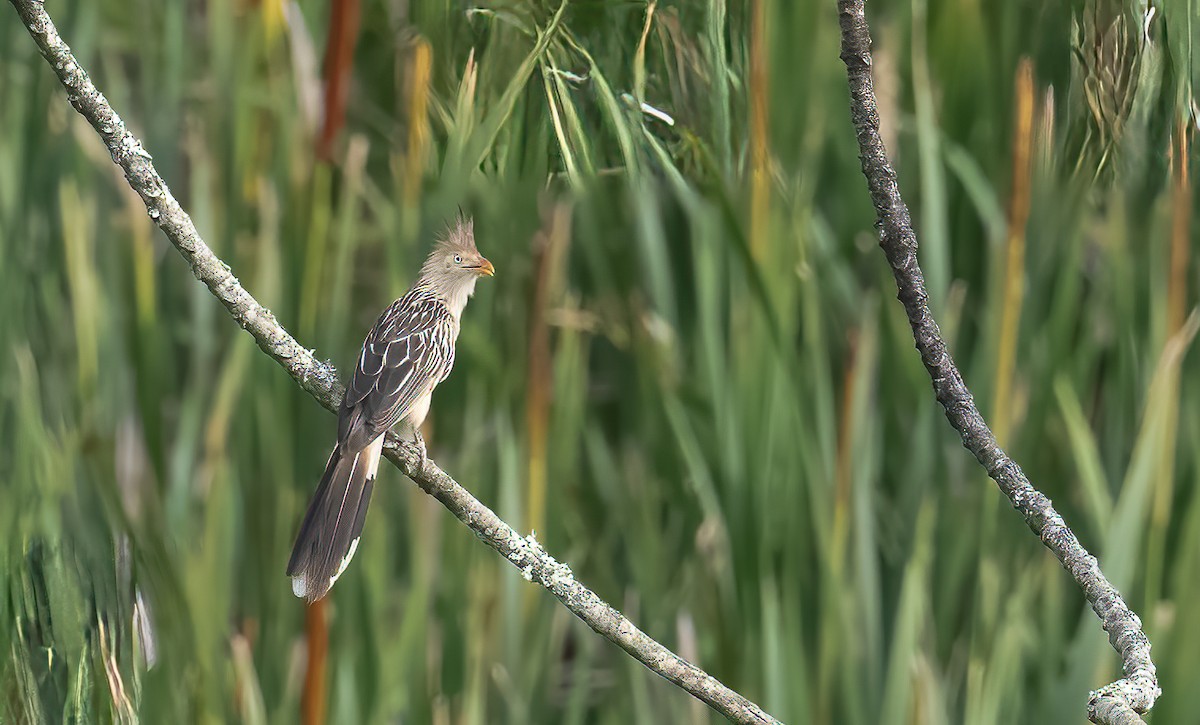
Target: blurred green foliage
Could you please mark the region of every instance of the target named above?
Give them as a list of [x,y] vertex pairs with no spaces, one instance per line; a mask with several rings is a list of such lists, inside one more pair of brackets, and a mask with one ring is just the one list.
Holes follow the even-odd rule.
[[[429,432],[433,457],[518,529],[531,530],[582,579],[651,634],[790,723],[1081,723],[1088,690],[1118,677],[1119,662],[1079,592],[962,448],[934,402],[876,240],[849,119],[834,0],[690,1],[636,2],[365,2],[346,125],[331,166],[313,157],[327,2],[60,0],[47,7],[79,58],[143,143],[210,245],[298,338],[337,364],[348,364],[376,313],[407,285],[431,238],[460,204],[476,217],[478,244],[499,269],[466,312],[456,372],[439,390]],[[292,537],[333,439],[335,424],[239,331],[154,228],[8,8],[0,24],[0,722],[296,722],[304,667],[303,610],[282,575]],[[1003,346],[1016,350],[1006,447],[1057,505],[1147,625],[1164,691],[1153,722],[1195,722],[1200,702],[1200,396],[1196,356],[1163,355],[1198,282],[1194,258],[1171,284],[1172,218],[1196,196],[1171,193],[1172,131],[1191,107],[1196,0],[1157,4],[1145,40],[1140,2],[870,1],[884,132],[917,226],[935,310],[973,391],[990,416]],[[698,722],[708,712],[594,635],[389,468],[381,477],[357,559],[333,591],[328,671],[330,722]],[[1012,176],[1014,80],[1021,56],[1032,58],[1037,92],[1020,327],[1001,336]],[[638,107],[643,102],[673,117],[673,126]]]

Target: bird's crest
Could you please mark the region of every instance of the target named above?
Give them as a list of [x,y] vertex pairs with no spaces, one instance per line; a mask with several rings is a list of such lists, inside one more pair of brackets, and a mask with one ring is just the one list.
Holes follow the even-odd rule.
[[446,251],[452,250],[477,252],[473,229],[473,218],[466,216],[460,209],[458,214],[453,221],[447,225],[445,231],[438,235],[431,256]]

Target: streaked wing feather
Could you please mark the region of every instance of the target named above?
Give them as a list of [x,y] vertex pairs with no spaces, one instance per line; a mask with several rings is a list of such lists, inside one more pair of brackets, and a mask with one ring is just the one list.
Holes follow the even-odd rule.
[[453,363],[453,346],[457,323],[446,306],[435,297],[416,290],[395,301],[378,319],[365,341],[341,409],[339,439],[347,450],[358,450],[405,417],[417,399],[432,386],[444,379]]

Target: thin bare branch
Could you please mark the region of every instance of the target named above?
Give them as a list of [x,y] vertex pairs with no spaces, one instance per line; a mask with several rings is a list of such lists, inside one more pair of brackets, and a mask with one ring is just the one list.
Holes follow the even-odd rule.
[[[121,167],[130,186],[143,199],[150,217],[189,264],[193,273],[225,306],[236,322],[251,334],[261,349],[283,367],[295,381],[329,411],[335,411],[344,392],[334,368],[300,345],[252,295],[243,288],[228,266],[211,251],[154,167],[152,159],[90,79],[59,34],[39,0],[10,0],[36,43],[67,92],[70,103],[99,134],[115,162]],[[738,723],[778,723],[758,706],[651,638],[575,578],[569,567],[550,556],[532,536],[523,537],[430,460],[422,459],[416,448],[389,434],[385,447],[386,457],[531,581],[538,582],[592,629],[630,654],[652,671],[702,701],[729,720]]]
[[841,57],[847,68],[852,119],[860,151],[861,164],[877,214],[880,244],[890,264],[921,358],[933,382],[935,394],[953,428],[960,433],[964,446],[973,454],[1032,529],[1062,563],[1086,595],[1114,647],[1122,657],[1125,677],[1090,694],[1087,717],[1094,723],[1129,725],[1143,722],[1137,714],[1147,712],[1161,693],[1150,653],[1150,643],[1139,620],[1102,573],[1095,558],[1086,551],[1044,494],[1034,488],[1018,465],[1001,448],[974,403],[973,398],[945,344],[928,305],[928,296],[917,256],[917,240],[879,133],[880,122],[871,74],[870,38],[863,0],[838,0],[842,42]]

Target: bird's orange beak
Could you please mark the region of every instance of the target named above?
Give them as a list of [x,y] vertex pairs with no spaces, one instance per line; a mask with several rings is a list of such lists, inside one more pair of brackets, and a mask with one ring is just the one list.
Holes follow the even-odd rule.
[[479,276],[487,276],[491,277],[495,275],[495,268],[491,262],[484,258],[480,258],[480,262],[473,267]]

